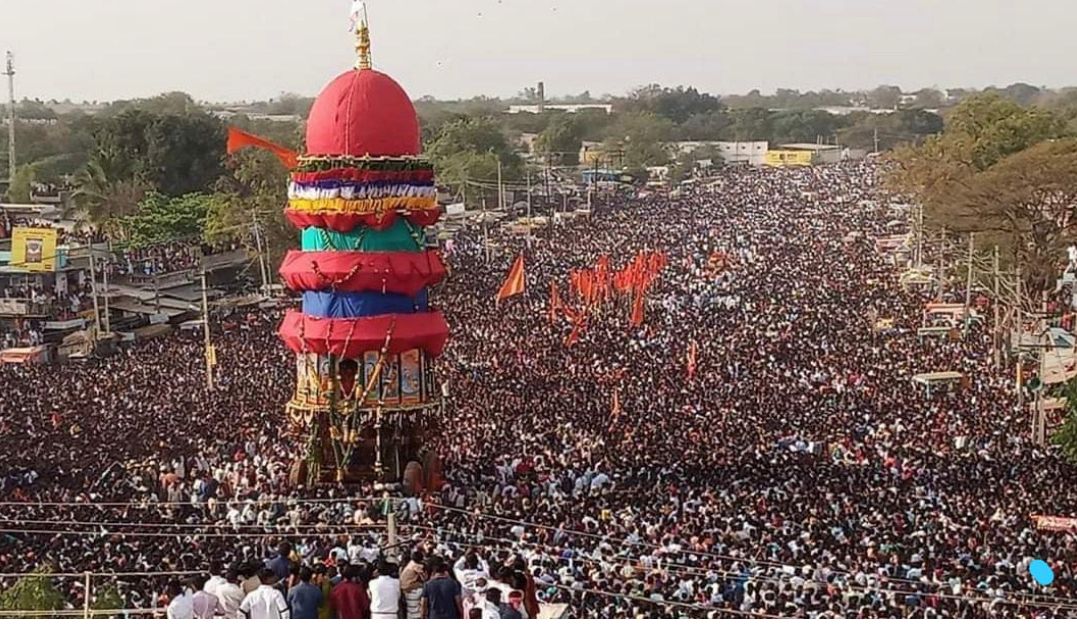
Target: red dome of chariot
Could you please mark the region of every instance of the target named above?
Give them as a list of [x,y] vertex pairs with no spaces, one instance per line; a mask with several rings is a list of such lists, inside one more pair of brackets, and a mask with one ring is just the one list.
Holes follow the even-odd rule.
[[419,155],[421,151],[420,131],[417,114],[409,96],[397,82],[387,75],[372,69],[348,70],[332,81],[317,98],[309,115],[306,140],[307,154],[314,156],[375,156],[394,157]]

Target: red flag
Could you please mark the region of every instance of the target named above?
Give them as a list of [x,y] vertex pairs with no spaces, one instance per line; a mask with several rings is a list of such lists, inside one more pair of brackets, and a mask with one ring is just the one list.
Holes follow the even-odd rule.
[[563,303],[556,283],[551,281],[550,287],[551,291],[550,295],[549,314],[549,319],[551,324],[556,323],[557,314],[563,309]]
[[692,340],[689,345],[687,355],[687,375],[688,379],[693,379],[695,376],[697,368],[697,354],[698,348],[696,340]]
[[645,307],[644,302],[644,293],[642,289],[637,291],[632,306],[630,321],[631,327],[638,327],[643,324],[644,318],[644,311]]
[[294,151],[262,138],[232,127],[228,127],[227,154],[233,154],[247,147],[258,147],[274,153],[281,162],[289,169],[294,169],[298,163],[298,154]]
[[516,260],[512,266],[505,281],[496,296],[495,300],[498,304],[502,300],[524,293],[525,287],[525,272],[523,255],[521,254]]

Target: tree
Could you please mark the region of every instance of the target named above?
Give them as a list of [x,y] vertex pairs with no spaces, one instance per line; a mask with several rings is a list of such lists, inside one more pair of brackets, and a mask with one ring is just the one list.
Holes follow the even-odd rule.
[[98,150],[78,177],[74,198],[76,206],[80,211],[79,219],[89,223],[108,232],[115,232],[119,219],[136,213],[148,187],[138,175],[131,176],[126,173],[127,163],[123,156],[117,154],[115,148],[103,148]]
[[115,583],[109,583],[99,588],[93,588],[94,593],[91,604],[91,611],[104,612],[104,615],[97,616],[94,618],[113,618],[112,612],[116,612],[122,610],[126,607],[124,599]]
[[670,121],[651,113],[627,113],[618,117],[608,130],[602,151],[608,154],[624,151],[623,161],[626,166],[633,169],[664,165],[670,161],[668,142],[673,138],[674,126]]
[[900,102],[902,91],[900,87],[887,85],[882,85],[867,93],[867,102],[869,107],[877,109],[896,109]]
[[138,212],[120,220],[124,232],[125,244],[132,248],[139,248],[177,240],[201,240],[204,232],[207,216],[216,209],[212,204],[221,201],[221,197],[198,193],[171,198],[153,191],[146,196],[140,204]]
[[203,231],[203,238],[210,243],[239,240],[250,249],[255,249],[254,228],[256,222],[264,237],[265,250],[270,270],[276,270],[274,259],[281,259],[287,250],[295,246],[296,231],[287,221],[281,209],[287,202],[287,170],[275,156],[259,150],[246,150],[229,157],[225,173],[215,186],[215,196],[209,204]]
[[52,566],[45,565],[36,569],[32,575],[19,578],[12,586],[0,594],[0,611],[57,611],[65,608],[65,601],[62,593],[53,586],[52,581],[48,574],[52,572]]
[[995,232],[1012,239],[1016,257],[1021,266],[1025,285],[1034,297],[1053,288],[1059,273],[1060,262],[1066,258],[1068,249],[1077,243],[1077,139],[1043,142],[1008,157],[986,170],[958,183],[951,188],[952,195],[941,205],[949,223],[964,231]]
[[769,140],[773,134],[773,127],[771,114],[766,108],[748,108],[746,109],[735,109],[732,113],[732,123],[728,132],[731,139],[735,141],[758,141]]
[[7,191],[7,196],[9,201],[15,203],[29,203],[31,200],[31,192],[34,184],[37,180],[36,169],[34,165],[24,165],[17,168],[14,177],[9,182],[9,187]]
[[839,118],[825,111],[813,110],[804,110],[800,111],[784,111],[772,114],[769,122],[773,130],[770,138],[774,143],[816,142],[821,139],[834,135],[840,124]]
[[678,133],[683,140],[694,141],[716,141],[724,139],[729,132],[733,120],[726,110],[696,114],[681,124]]
[[575,117],[563,114],[555,116],[545,130],[540,133],[536,141],[536,148],[540,154],[549,155],[554,162],[560,165],[579,165],[579,153],[582,146],[582,134]]
[[1059,445],[1061,454],[1071,463],[1077,463],[1077,377],[1067,383],[1064,389],[1064,396],[1066,400],[1066,414],[1060,429],[1052,436],[1052,443]]
[[437,138],[428,145],[427,154],[437,169],[440,182],[458,187],[466,180],[491,182],[497,178],[497,167],[500,160],[503,180],[515,180],[519,178],[521,163],[501,129],[491,118],[466,118],[451,122],[442,128]]
[[93,135],[94,150],[97,154],[108,153],[112,160],[110,173],[115,181],[139,181],[167,195],[179,195],[208,189],[222,173],[226,134],[223,124],[218,120],[202,112],[180,115],[161,115],[134,108],[115,116],[96,121]]
[[916,92],[915,97],[914,106],[923,109],[937,109],[943,106],[944,102],[944,96],[939,90],[932,88],[925,88]]
[[631,93],[628,98],[620,103],[626,112],[651,113],[679,124],[685,122],[694,115],[722,111],[725,107],[717,97],[707,93],[702,93],[691,87],[664,88],[658,85],[651,85],[637,89]]

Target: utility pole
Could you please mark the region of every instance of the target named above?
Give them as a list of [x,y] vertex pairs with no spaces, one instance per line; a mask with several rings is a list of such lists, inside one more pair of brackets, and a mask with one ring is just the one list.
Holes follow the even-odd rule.
[[504,191],[502,177],[502,166],[500,157],[498,157],[497,181],[498,187],[498,210],[504,210]]
[[526,168],[527,200],[527,216],[528,222],[527,239],[527,246],[530,250],[532,243],[532,236],[533,224],[531,223],[532,211],[532,199],[531,176],[530,168]]
[[916,235],[916,254],[915,258],[916,268],[920,269],[923,264],[922,252],[923,248],[923,207],[921,203],[917,208]]
[[93,243],[90,243],[90,266],[91,292],[93,300],[94,322],[94,340],[96,340],[102,331],[98,297],[97,281],[95,268],[96,262],[96,258],[94,254]]
[[262,286],[261,291],[264,296],[269,296],[269,290],[268,267],[261,231],[257,210],[253,212],[253,227],[259,262],[259,266]]
[[944,258],[945,228],[944,228],[941,233],[938,250],[938,260],[935,273],[936,273],[937,283],[937,301],[941,302],[944,292],[943,268]]
[[874,148],[874,153],[878,154],[879,150],[879,141],[878,128],[876,127],[873,134]]
[[488,224],[486,199],[485,192],[482,197],[482,212],[483,234],[484,260],[487,266],[490,262],[489,229]]
[[104,331],[111,335],[110,314],[109,289],[108,276],[112,261],[111,252],[111,241],[107,241],[107,257],[103,277],[104,299]]
[[1001,303],[1000,292],[999,257],[999,247],[995,244],[993,252],[993,308],[994,315],[992,339],[993,345],[993,363],[997,366],[1000,362],[1000,312]]
[[6,57],[6,70],[5,74],[8,78],[9,104],[9,116],[8,120],[9,142],[9,186],[15,178],[16,174],[16,141],[15,132],[16,114],[14,84],[15,73],[13,52],[8,51]]
[[[1022,397],[1021,393],[1022,389],[1022,371],[1023,355],[1021,350],[1023,341],[1022,288],[1021,266],[1019,260],[1016,266],[1016,304],[1015,315],[1016,319],[1017,341],[1016,387],[1017,406],[1020,407]],[[1011,345],[1013,338],[1011,333],[1010,339]]]
[[203,263],[200,274],[201,282],[202,308],[204,335],[204,343],[206,366],[206,371],[207,387],[210,391],[214,391],[214,382],[213,369],[216,359],[215,354],[215,350],[211,342],[210,325],[210,321],[208,315],[208,289],[207,285],[206,272],[203,258]]
[[964,313],[966,329],[967,330],[971,314],[970,308],[971,304],[973,276],[974,233],[970,233],[969,236],[967,262],[967,273],[965,303],[965,313]]

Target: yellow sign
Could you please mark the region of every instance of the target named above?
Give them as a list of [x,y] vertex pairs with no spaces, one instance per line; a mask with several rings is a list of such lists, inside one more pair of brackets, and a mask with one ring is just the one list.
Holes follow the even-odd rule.
[[12,243],[11,266],[15,268],[30,272],[54,272],[57,265],[57,230],[50,228],[38,228],[18,227],[13,229]]
[[813,159],[813,153],[806,150],[769,150],[765,155],[765,164],[769,166],[779,167],[790,166],[811,166]]

